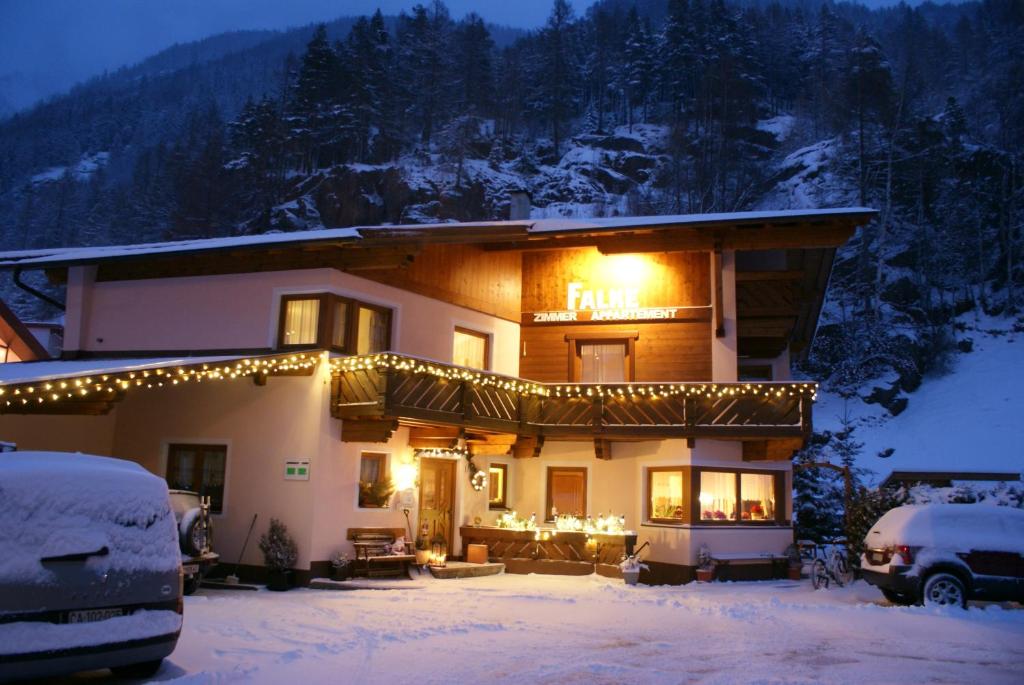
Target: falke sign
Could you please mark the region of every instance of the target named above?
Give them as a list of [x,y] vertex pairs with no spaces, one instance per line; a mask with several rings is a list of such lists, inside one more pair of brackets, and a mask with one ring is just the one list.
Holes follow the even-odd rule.
[[545,324],[590,323],[629,321],[663,321],[677,319],[682,311],[696,308],[679,306],[661,307],[645,307],[640,305],[640,292],[638,288],[625,287],[621,288],[587,288],[580,282],[572,282],[567,285],[566,310],[560,310],[524,313],[522,323]]

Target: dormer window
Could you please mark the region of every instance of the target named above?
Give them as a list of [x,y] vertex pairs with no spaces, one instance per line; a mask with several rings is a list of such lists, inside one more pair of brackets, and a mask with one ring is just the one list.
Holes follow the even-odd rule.
[[389,350],[392,313],[392,309],[361,302],[328,293],[282,296],[281,303],[278,342],[278,348],[323,348],[350,354],[368,354]]

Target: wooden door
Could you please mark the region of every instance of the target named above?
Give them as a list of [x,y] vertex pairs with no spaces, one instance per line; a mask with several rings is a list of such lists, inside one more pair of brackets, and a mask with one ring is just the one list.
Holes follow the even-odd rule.
[[439,534],[446,540],[449,558],[454,554],[453,542],[454,495],[456,464],[455,460],[427,458],[420,458],[419,514],[418,519],[421,530],[426,523],[429,539]]

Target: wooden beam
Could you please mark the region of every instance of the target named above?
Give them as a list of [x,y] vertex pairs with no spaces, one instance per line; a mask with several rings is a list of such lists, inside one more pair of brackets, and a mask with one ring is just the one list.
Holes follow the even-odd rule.
[[602,460],[612,460],[612,450],[611,441],[600,438],[595,438],[594,440],[595,458]]
[[398,420],[360,420],[344,419],[342,423],[341,438],[342,442],[372,442],[379,443],[388,441],[398,426]]
[[434,425],[427,426],[415,426],[410,428],[409,441],[409,446],[413,448],[428,449],[451,449],[457,446],[464,433],[464,429],[456,426]]
[[803,448],[803,438],[789,438],[776,440],[756,440],[743,442],[743,461],[786,461],[792,458],[795,452]]
[[735,276],[737,282],[756,282],[779,281],[799,281],[803,279],[805,273],[801,270],[785,270],[781,271],[738,271]]
[[544,442],[544,436],[520,436],[516,443],[512,446],[512,453],[515,458],[539,458]]
[[476,456],[505,456],[509,454],[512,449],[512,444],[506,444],[470,443],[466,444],[471,455]]
[[712,255],[712,277],[714,280],[714,286],[712,296],[713,302],[715,333],[716,337],[720,338],[725,337],[724,314],[723,279],[723,273],[722,254],[721,249],[715,249]]

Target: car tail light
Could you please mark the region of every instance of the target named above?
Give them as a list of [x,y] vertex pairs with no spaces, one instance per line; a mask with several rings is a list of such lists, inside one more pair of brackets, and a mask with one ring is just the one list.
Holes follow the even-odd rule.
[[895,554],[902,558],[902,565],[909,565],[913,564],[913,554],[909,546],[905,545],[899,545],[895,547]]

